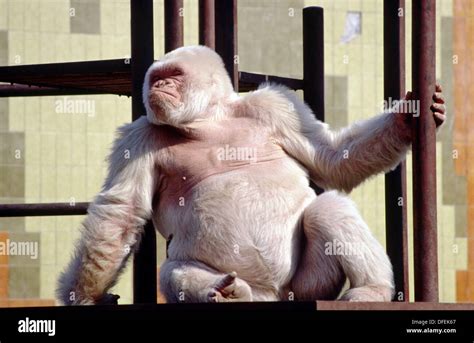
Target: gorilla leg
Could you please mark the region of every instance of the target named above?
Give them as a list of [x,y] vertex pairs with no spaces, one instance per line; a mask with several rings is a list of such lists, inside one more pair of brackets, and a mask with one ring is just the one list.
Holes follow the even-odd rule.
[[346,275],[349,279],[351,288],[344,293],[340,300],[361,301],[390,301],[393,295],[393,273],[389,259],[380,243],[375,239],[353,203],[349,198],[332,191],[323,194],[315,199],[306,209],[303,215],[303,226],[306,243],[298,269],[292,281],[292,289],[297,299],[310,300],[335,299],[342,288]]
[[205,265],[203,263],[191,261],[170,261],[165,261],[160,270],[160,288],[169,303],[183,302],[223,302],[246,301],[252,301],[252,291],[250,287],[244,280],[237,278],[237,274],[234,272],[227,274],[220,273]]

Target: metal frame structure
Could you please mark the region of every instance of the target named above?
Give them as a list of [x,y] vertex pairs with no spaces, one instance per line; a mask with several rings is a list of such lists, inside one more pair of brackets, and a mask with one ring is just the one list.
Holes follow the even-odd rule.
[[[409,299],[408,270],[408,248],[407,215],[406,174],[405,160],[392,171],[385,175],[385,205],[386,241],[387,251],[393,266],[395,282],[395,298],[405,301]],[[402,99],[405,94],[405,16],[399,16],[400,9],[405,13],[405,0],[384,1],[383,7],[384,15],[383,31],[384,41],[384,96],[386,100],[393,99]]]
[[[153,0],[146,0],[144,1],[131,1],[131,59],[132,93],[132,120],[136,120],[146,112],[142,99],[142,94],[143,80],[147,70],[154,60],[153,19]],[[140,245],[140,249],[135,253],[133,261],[133,283],[137,286],[133,288],[133,295],[134,303],[145,303],[156,302],[157,286],[157,274],[156,233],[151,221],[145,225],[143,236]]]
[[415,299],[419,301],[425,301],[438,302],[437,212],[436,199],[436,126],[431,114],[430,106],[432,101],[432,95],[435,88],[435,82],[436,65],[435,61],[436,27],[436,1],[412,1],[412,13],[417,20],[412,20],[412,76],[413,98],[420,102],[420,113],[414,118],[413,137],[413,189],[414,241]]
[[[132,96],[132,120],[145,113],[141,98],[143,78],[147,68],[153,61],[153,0],[131,0],[131,60],[117,60],[0,67],[0,81],[12,84],[0,86],[0,97],[84,94],[114,94]],[[436,214],[435,127],[430,115],[430,96],[434,89],[435,27],[435,0],[421,0],[413,2],[413,62],[413,82],[415,99],[421,100],[421,116],[415,119],[414,165],[415,255],[415,300],[420,301],[438,302],[437,269]],[[265,81],[273,81],[304,92],[304,98],[319,120],[324,120],[324,53],[323,8],[309,7],[303,9],[303,22],[304,78],[300,79],[250,73],[238,70],[237,39],[237,0],[199,0],[199,42],[215,49],[222,57],[235,89],[243,92],[252,90]],[[406,215],[406,181],[405,166],[403,162],[398,168],[386,175],[386,216],[387,250],[394,267],[397,294],[402,291],[401,302],[408,302],[408,253]],[[399,16],[399,9],[404,9],[404,0],[385,0],[384,5],[384,51],[385,97],[399,99],[404,95],[405,85],[405,30],[404,16]],[[148,223],[142,244],[134,260],[134,303],[156,303],[156,241],[154,228]],[[0,217],[71,215],[86,214],[88,203],[58,204],[18,204],[0,205]],[[183,0],[165,0],[165,52],[183,46]],[[412,304],[394,303],[381,305],[366,303],[318,302],[316,307],[322,309],[409,309]],[[471,305],[462,306],[426,303],[423,308],[444,309],[474,309]]]

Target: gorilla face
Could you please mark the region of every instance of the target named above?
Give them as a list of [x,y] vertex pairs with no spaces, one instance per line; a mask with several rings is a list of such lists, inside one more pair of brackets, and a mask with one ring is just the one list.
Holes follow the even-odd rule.
[[152,110],[157,121],[165,124],[176,118],[183,107],[184,82],[189,76],[184,73],[182,69],[176,65],[172,64],[155,69],[150,75],[148,100],[149,105]]
[[210,49],[202,46],[180,48],[167,54],[160,60],[154,63],[149,69],[145,78],[143,94],[144,98],[144,103],[147,109],[147,117],[150,122],[158,125],[163,124],[179,127],[191,123],[196,120],[208,118],[211,114],[219,111],[209,108],[229,99],[234,94],[230,80],[220,56]]

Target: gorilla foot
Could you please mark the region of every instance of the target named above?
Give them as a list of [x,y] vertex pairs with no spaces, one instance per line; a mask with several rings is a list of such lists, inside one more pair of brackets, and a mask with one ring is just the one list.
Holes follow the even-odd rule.
[[393,290],[391,287],[383,286],[365,286],[349,289],[345,292],[339,300],[343,301],[364,302],[387,302],[391,301],[393,294]]
[[250,286],[244,281],[238,278],[237,277],[237,273],[235,271],[226,275],[218,281],[208,294],[208,302],[239,302],[252,301],[252,292]]
[[99,305],[118,305],[118,299],[121,297],[118,295],[106,293],[96,304]]

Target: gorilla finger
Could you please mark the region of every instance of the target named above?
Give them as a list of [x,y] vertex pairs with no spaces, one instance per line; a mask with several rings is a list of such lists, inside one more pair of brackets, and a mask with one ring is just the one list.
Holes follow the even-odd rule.
[[445,106],[443,104],[433,103],[430,108],[433,112],[438,113],[444,114],[446,109],[445,110]]
[[225,276],[224,278],[219,281],[215,288],[219,291],[224,289],[233,283],[234,283],[237,273],[234,271]]
[[445,122],[446,118],[446,115],[438,113],[435,113],[434,116],[435,122],[437,126],[438,126]]
[[443,94],[440,92],[435,92],[433,95],[433,100],[437,103],[444,104],[445,102],[445,100]]

